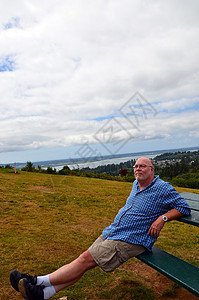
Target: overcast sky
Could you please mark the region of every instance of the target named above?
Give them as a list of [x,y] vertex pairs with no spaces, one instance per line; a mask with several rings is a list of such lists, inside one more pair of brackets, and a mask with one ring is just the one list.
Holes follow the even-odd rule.
[[98,154],[102,155],[174,148],[199,146],[199,0],[193,0],[75,0],[71,1],[67,0],[8,0],[0,2],[0,103],[1,107],[0,124],[0,163],[57,159]]

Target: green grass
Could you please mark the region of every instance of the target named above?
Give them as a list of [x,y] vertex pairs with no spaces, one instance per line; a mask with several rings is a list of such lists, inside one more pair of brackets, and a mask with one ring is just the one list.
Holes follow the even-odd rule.
[[[53,271],[64,264],[68,263],[89,247],[102,231],[104,227],[110,224],[118,210],[123,206],[131,190],[132,183],[111,181],[80,177],[20,172],[16,173],[6,173],[0,169],[0,234],[1,238],[0,243],[1,254],[0,271],[0,299],[15,299],[18,295],[9,284],[9,274],[12,269],[18,269],[24,272],[42,275]],[[86,273],[77,284],[58,294],[53,299],[67,295],[69,300],[82,299],[155,299],[154,292],[141,283],[129,268],[119,268],[113,273],[106,273],[97,268]],[[197,258],[196,239],[198,237],[198,229],[188,225],[172,222],[166,225],[157,243],[160,247],[198,266]],[[180,188],[178,192],[189,190]],[[128,264],[133,264],[132,258]]]
[[173,283],[171,287],[171,289],[169,289],[165,290],[162,294],[162,296],[167,297],[175,297],[177,293],[177,289],[180,287],[175,283]]

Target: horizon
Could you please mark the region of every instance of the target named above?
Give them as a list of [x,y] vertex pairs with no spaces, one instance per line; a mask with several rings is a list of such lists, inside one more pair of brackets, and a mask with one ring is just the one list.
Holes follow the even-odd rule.
[[166,153],[173,152],[171,153],[180,152],[195,151],[199,150],[199,146],[198,146],[193,147],[176,148],[170,149],[162,149],[146,151],[138,152],[133,152],[116,154],[112,155],[96,156],[81,157],[73,158],[63,158],[59,159],[43,160],[33,161],[29,160],[21,162],[17,162],[0,163],[0,166],[11,165],[11,166],[18,165],[24,165],[29,161],[33,163],[34,164],[38,163],[42,163],[48,165],[50,165],[50,163],[54,162],[53,166],[59,163],[64,162],[62,163],[67,162],[70,164],[74,164],[78,162],[81,163],[86,163],[94,161],[98,159],[97,161],[102,161],[107,159],[111,159],[109,160],[125,157],[123,158],[130,156],[137,156],[147,154],[145,155],[160,153]]

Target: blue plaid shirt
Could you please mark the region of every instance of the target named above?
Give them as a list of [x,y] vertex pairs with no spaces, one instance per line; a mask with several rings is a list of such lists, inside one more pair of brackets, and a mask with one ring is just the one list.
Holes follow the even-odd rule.
[[136,179],[134,182],[131,193],[127,200],[125,205],[119,212],[116,216],[114,222],[109,226],[103,230],[103,237],[106,239],[121,240],[130,243],[144,245],[150,252],[152,249],[152,247],[157,238],[155,238],[150,235],[148,235],[148,231],[153,222],[160,216],[167,212],[173,208],[177,209],[180,212],[185,215],[189,215],[191,211],[189,206],[183,197],[179,194],[176,191],[171,185],[171,184],[160,179],[159,176],[155,176],[155,179],[145,188],[140,191],[139,185]]

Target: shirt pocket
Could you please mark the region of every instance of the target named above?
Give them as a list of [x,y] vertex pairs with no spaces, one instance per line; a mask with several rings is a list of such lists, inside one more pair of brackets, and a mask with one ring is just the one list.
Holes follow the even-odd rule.
[[152,196],[146,196],[144,199],[144,197],[139,201],[135,201],[134,206],[134,211],[136,211],[145,215],[153,215],[157,213],[162,211],[162,206],[159,201]]

